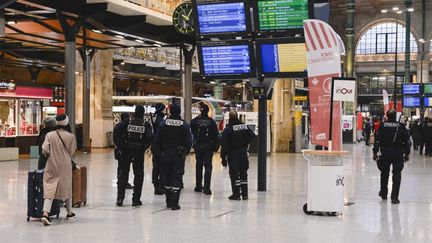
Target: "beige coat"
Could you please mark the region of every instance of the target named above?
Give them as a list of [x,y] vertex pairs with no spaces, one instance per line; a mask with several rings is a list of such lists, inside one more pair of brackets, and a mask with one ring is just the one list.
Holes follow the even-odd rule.
[[44,193],[44,198],[65,200],[72,198],[72,173],[71,156],[76,152],[76,139],[75,135],[64,130],[62,129],[57,130],[66,146],[67,150],[64,147],[56,131],[48,133],[42,146],[42,150],[44,154],[49,155],[46,165],[43,181]]

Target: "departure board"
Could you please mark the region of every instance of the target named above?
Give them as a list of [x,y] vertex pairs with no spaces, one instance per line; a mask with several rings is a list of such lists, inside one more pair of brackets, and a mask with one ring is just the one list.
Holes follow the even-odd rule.
[[432,97],[424,97],[424,107],[430,107],[428,108],[432,107]]
[[286,73],[295,72],[304,72],[307,68],[307,55],[305,45],[304,43],[290,43],[288,44],[261,44],[259,48],[261,52],[261,72],[266,73],[277,73],[282,72]]
[[424,94],[427,95],[432,95],[432,84],[424,84]]
[[295,29],[303,29],[303,20],[309,19],[309,5],[308,0],[257,0],[258,26],[260,31],[273,31]]
[[247,24],[245,10],[245,2],[230,2],[232,3],[203,4],[197,5],[197,13],[198,17],[199,31],[201,35],[209,34],[228,33],[243,32],[247,31]]
[[420,107],[420,103],[421,101],[420,97],[403,97],[403,107],[408,108],[413,108]]
[[421,91],[421,85],[419,84],[403,84],[402,87],[402,93],[405,95],[420,95]]
[[236,75],[247,74],[251,73],[251,59],[250,54],[249,45],[245,44],[246,45],[240,44],[242,45],[215,46],[202,47],[202,63],[205,76],[230,75]]

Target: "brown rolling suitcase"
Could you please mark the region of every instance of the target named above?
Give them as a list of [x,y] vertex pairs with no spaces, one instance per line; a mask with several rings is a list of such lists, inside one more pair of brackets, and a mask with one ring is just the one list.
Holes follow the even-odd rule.
[[73,183],[72,199],[72,203],[73,207],[81,207],[81,205],[86,205],[87,197],[87,167],[83,165],[77,165],[77,169],[73,172],[72,184]]

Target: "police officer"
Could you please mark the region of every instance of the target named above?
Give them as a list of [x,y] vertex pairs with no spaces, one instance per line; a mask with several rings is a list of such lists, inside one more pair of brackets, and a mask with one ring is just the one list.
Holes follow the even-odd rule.
[[222,147],[221,151],[222,165],[226,167],[228,163],[232,189],[233,194],[228,198],[231,200],[240,200],[240,190],[243,200],[248,200],[248,189],[247,170],[249,169],[248,152],[248,145],[254,140],[256,136],[250,128],[239,120],[237,112],[231,111],[229,114],[229,122],[224,130],[222,134]]
[[[153,156],[152,160],[153,164],[152,177],[152,182],[154,186],[154,194],[157,195],[162,195],[165,193],[162,176],[162,171],[161,167],[162,159],[162,155],[153,149],[154,146],[152,146],[152,152]],[[156,108],[155,116],[153,124],[153,128],[154,134],[156,134],[159,128],[161,123],[164,121],[166,108],[164,104],[160,103],[155,105],[155,109]]]
[[[216,123],[213,119],[208,116],[209,111],[209,107],[206,105],[202,105],[200,111],[201,109],[201,115],[195,118],[191,122],[191,128],[194,140],[194,148],[196,155],[196,186],[194,190],[196,192],[202,192],[207,195],[213,194],[210,188],[211,182],[212,167],[212,163],[213,153],[218,151],[219,147],[219,134],[218,129]],[[204,189],[202,183],[203,166],[205,167],[204,182]]]
[[[391,194],[391,202],[394,204],[399,204],[399,194],[401,179],[401,173],[404,167],[404,162],[409,161],[410,148],[411,144],[409,140],[408,131],[402,123],[396,121],[396,110],[389,110],[387,113],[387,121],[382,124],[379,128],[376,136],[373,151],[373,159],[377,161],[378,168],[381,172],[381,187],[379,195],[383,200],[387,200],[388,188],[388,183],[390,168],[393,164],[393,186]],[[381,152],[381,157],[378,156],[378,152]]]
[[[114,128],[113,134],[113,138],[115,146],[114,155],[115,155],[115,159],[118,160],[117,175],[117,186],[119,186],[119,180],[121,172],[121,167],[123,155],[126,152],[122,152],[120,148],[121,145],[120,145],[123,139],[123,135],[121,129],[122,125],[121,122],[126,120],[130,118],[128,113],[122,113],[120,116],[121,120]],[[134,188],[128,182],[127,185],[126,184],[126,189],[130,189]],[[129,171],[130,167],[127,167],[126,171],[127,175],[126,180],[128,181],[128,179]]]
[[173,210],[179,210],[180,208],[179,204],[180,192],[182,184],[182,178],[184,173],[185,161],[186,157],[192,146],[192,136],[189,125],[185,121],[181,119],[180,115],[181,111],[180,107],[176,105],[172,105],[170,109],[170,114],[169,118],[162,122],[158,131],[157,132],[154,143],[154,149],[162,154],[162,171],[165,189],[166,201],[167,207]]
[[118,206],[122,206],[125,195],[125,189],[127,184],[128,170],[132,162],[134,175],[134,187],[132,201],[132,206],[141,206],[142,202],[140,201],[144,176],[144,154],[152,140],[153,131],[150,123],[144,121],[144,115],[145,111],[143,106],[137,104],[133,117],[132,117],[121,122],[120,132],[123,134],[124,138],[120,144],[120,150],[126,152],[122,155],[121,170],[119,181],[117,200],[116,205]]
[[422,141],[420,150],[420,154],[422,154],[423,148],[424,145],[425,152],[425,156],[432,156],[432,122],[428,117],[424,117],[424,122],[422,130]]

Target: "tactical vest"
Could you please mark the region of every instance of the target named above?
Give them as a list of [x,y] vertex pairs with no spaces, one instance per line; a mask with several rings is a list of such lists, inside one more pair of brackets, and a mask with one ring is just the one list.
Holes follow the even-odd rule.
[[403,145],[402,129],[405,129],[400,123],[396,122],[384,122],[383,124],[382,133],[383,131],[382,138],[382,144],[384,148],[388,147],[392,147],[397,148],[404,146]]
[[143,149],[143,138],[145,134],[145,121],[141,119],[135,117],[129,119],[129,124],[127,128],[127,134],[128,132],[127,141],[127,148],[130,150],[139,150]]
[[164,126],[162,127],[160,132],[161,132],[163,147],[165,149],[170,149],[175,148],[178,146],[184,146],[185,141],[185,137],[186,135],[183,126],[185,122],[183,120],[177,119],[167,119]]
[[232,128],[232,135],[230,139],[231,140],[231,144],[234,149],[244,148],[248,146],[249,143],[247,134],[248,132],[248,128],[246,124],[240,124],[238,125],[233,125]]

